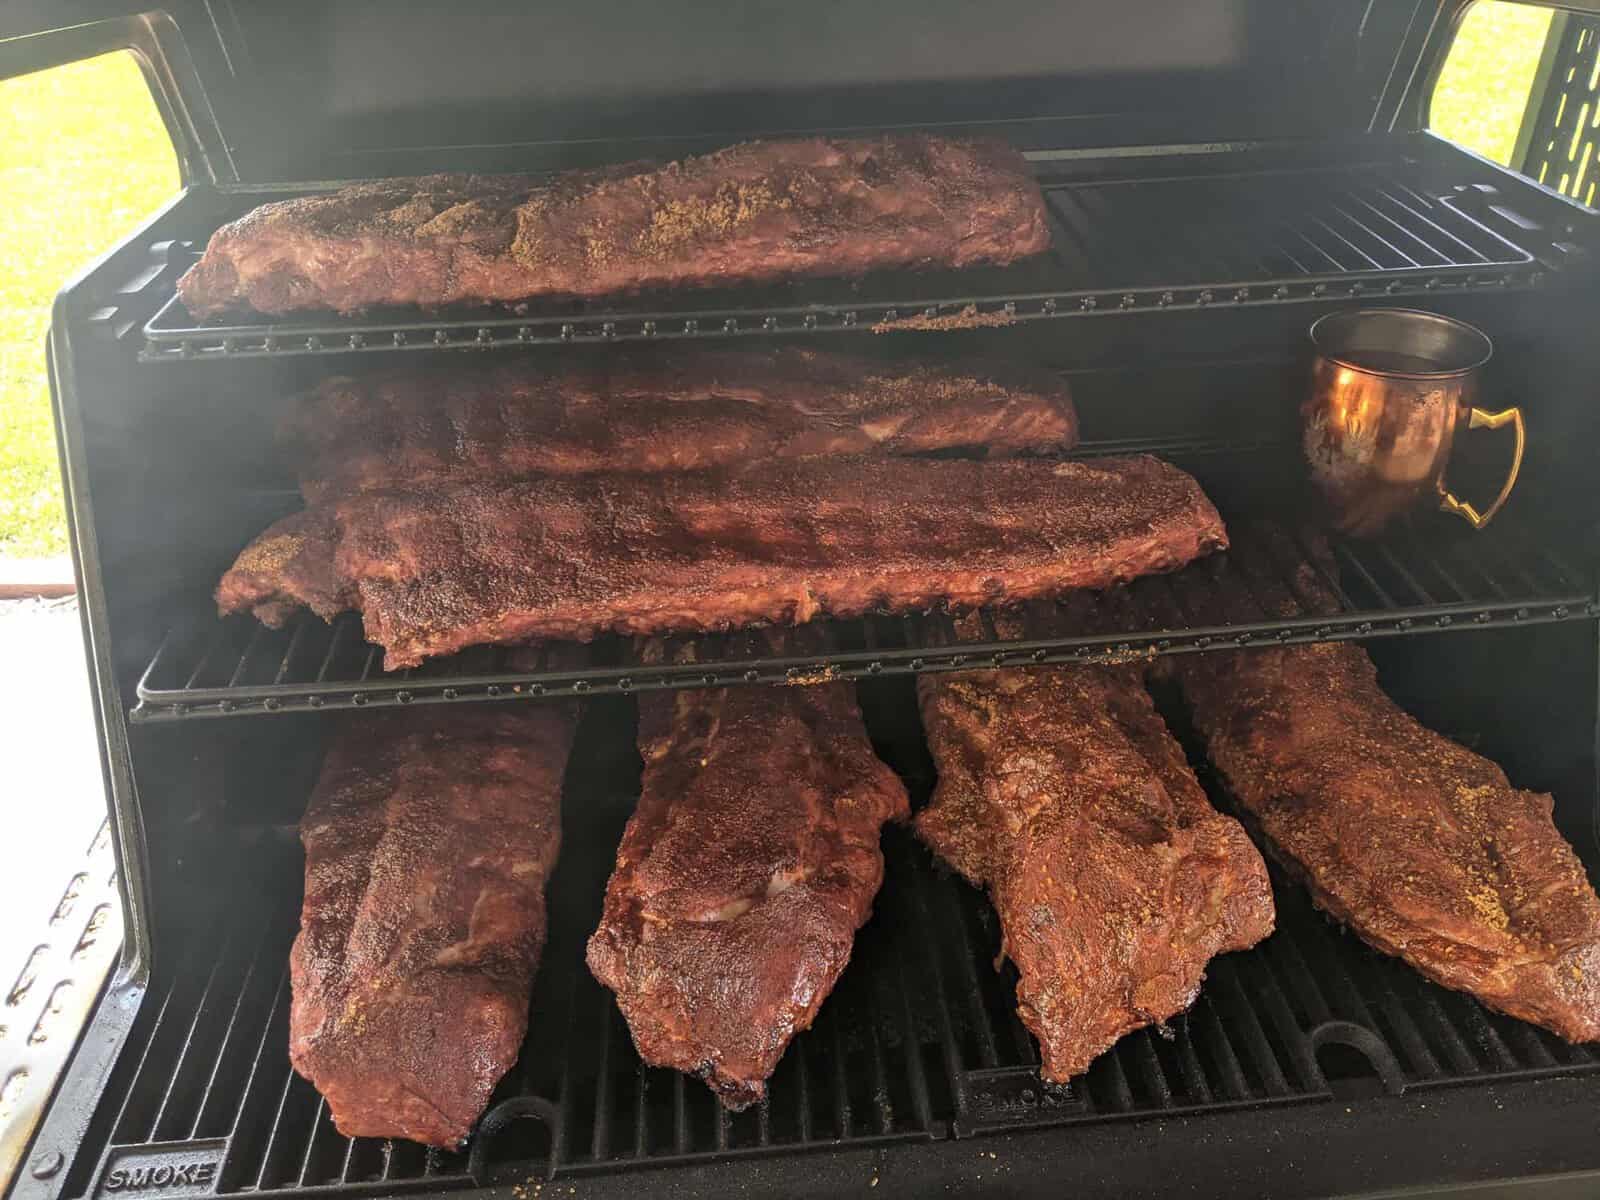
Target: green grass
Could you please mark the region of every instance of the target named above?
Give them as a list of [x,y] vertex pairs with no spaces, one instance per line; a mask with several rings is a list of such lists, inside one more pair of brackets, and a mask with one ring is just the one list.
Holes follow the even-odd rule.
[[1499,163],[1509,163],[1552,16],[1551,10],[1498,0],[1481,0],[1466,13],[1433,95],[1429,124],[1434,131]]
[[42,556],[65,552],[66,534],[44,355],[51,301],[62,284],[85,264],[132,231],[178,188],[178,172],[173,148],[135,59],[125,51],[0,82],[0,215],[0,556]]

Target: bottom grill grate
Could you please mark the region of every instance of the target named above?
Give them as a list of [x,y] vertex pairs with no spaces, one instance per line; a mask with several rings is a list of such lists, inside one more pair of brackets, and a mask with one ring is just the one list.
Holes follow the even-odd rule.
[[465,1153],[339,1136],[315,1090],[289,1068],[287,952],[298,914],[300,855],[289,830],[266,831],[237,857],[259,863],[260,878],[233,881],[233,902],[183,939],[188,949],[153,985],[62,1195],[101,1194],[111,1171],[180,1158],[215,1162],[218,1191],[391,1193],[744,1156],[1243,1107],[1318,1102],[1488,1079],[1594,1071],[1596,1054],[1487,1011],[1467,997],[1433,987],[1399,963],[1374,953],[1318,915],[1296,887],[1278,881],[1279,929],[1261,948],[1215,960],[1199,1003],[1167,1028],[1130,1034],[1068,1087],[1041,1084],[1034,1043],[1015,1016],[1012,968],[992,969],[1000,934],[986,899],[940,867],[901,829],[887,833],[888,872],[875,917],[861,933],[851,964],[813,1029],[797,1038],[773,1079],[768,1101],[739,1115],[726,1114],[700,1082],[639,1063],[617,1008],[585,969],[582,954],[631,797],[585,798],[581,819],[568,819],[564,856],[550,887],[551,939],[536,986],[529,1040]]

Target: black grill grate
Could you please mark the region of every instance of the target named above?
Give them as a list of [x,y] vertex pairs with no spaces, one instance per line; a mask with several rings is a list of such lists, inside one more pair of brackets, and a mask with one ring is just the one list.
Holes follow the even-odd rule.
[[107,1169],[170,1153],[218,1161],[218,1191],[389,1193],[938,1137],[1001,1129],[1323,1101],[1486,1080],[1591,1072],[1600,1064],[1593,1052],[1488,1012],[1467,997],[1436,988],[1326,923],[1292,885],[1277,886],[1278,931],[1258,949],[1217,959],[1196,1007],[1166,1028],[1128,1035],[1068,1087],[1041,1084],[1034,1043],[1015,1016],[1012,968],[992,969],[999,933],[986,899],[944,871],[902,830],[886,835],[889,868],[874,918],[860,934],[851,964],[813,1029],[797,1038],[772,1081],[768,1101],[741,1114],[727,1115],[699,1082],[639,1063],[615,1005],[582,965],[582,943],[593,924],[619,821],[568,822],[574,842],[551,886],[552,937],[536,987],[529,1039],[474,1139],[462,1154],[338,1135],[319,1096],[288,1066],[286,957],[299,897],[299,856],[281,839],[257,891],[265,907],[226,906],[217,925],[189,938],[190,953],[151,988],[97,1120],[63,1188],[64,1197],[100,1193]]
[[[1261,153],[1202,154],[1130,169],[1126,160],[1041,162],[1038,166],[1052,225],[1053,249],[1033,260],[1002,269],[884,274],[865,279],[645,297],[612,303],[455,308],[425,314],[413,309],[377,311],[353,319],[317,314],[276,319],[255,316],[197,323],[173,294],[145,325],[141,357],[148,361],[558,343],[690,339],[832,331],[960,328],[1080,315],[1277,304],[1368,296],[1412,296],[1537,284],[1567,253],[1542,236],[1536,221],[1506,217],[1507,196],[1496,209],[1455,202],[1465,179],[1439,184],[1411,161],[1263,168]],[[157,277],[165,290],[198,255],[200,243],[174,243]],[[234,196],[230,216],[283,194],[275,192]]]
[[747,683],[798,683],[998,665],[1099,662],[1215,648],[1366,637],[1583,619],[1600,613],[1593,577],[1508,522],[1479,535],[1453,525],[1333,544],[1337,573],[1322,572],[1340,600],[1339,612],[1209,626],[1189,620],[1191,589],[1243,561],[1284,581],[1302,562],[1236,528],[1231,553],[1202,561],[1175,575],[1144,578],[1093,601],[1086,593],[1025,609],[1023,638],[1001,636],[988,616],[960,633],[944,612],[823,624],[822,644],[838,648],[819,654],[794,634],[786,652],[777,654],[751,634],[696,638],[695,667],[641,665],[635,645],[618,638],[538,649],[481,647],[392,675],[381,671],[381,652],[364,641],[359,617],[346,614],[330,626],[306,614],[276,632],[244,617],[198,620],[169,633],[139,682],[133,720],[150,722],[327,708],[580,695]]

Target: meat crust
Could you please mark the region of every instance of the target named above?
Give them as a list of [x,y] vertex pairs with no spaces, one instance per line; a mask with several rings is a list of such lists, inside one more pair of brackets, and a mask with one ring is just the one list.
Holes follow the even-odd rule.
[[597,978],[615,993],[643,1059],[704,1078],[727,1108],[738,1110],[758,1100],[794,1034],[809,1027],[848,961],[856,930],[866,921],[883,876],[880,827],[909,813],[905,788],[870,748],[852,690],[842,684],[806,688],[743,688],[647,695],[640,700],[639,744],[645,763],[641,797],[621,842],[601,921],[588,946],[588,963]]
[[847,458],[778,462],[747,472],[486,482],[361,493],[281,521],[245,550],[217,588],[221,612],[252,610],[269,624],[300,603],[326,617],[353,605],[362,611],[367,639],[384,647],[389,670],[478,644],[550,639],[588,640],[607,630],[629,634],[722,630],[768,622],[803,622],[821,616],[1016,602],[1079,588],[1103,588],[1150,572],[1173,569],[1227,543],[1221,519],[1191,476],[1155,458],[1138,456],[1080,461],[923,461]]
[[641,164],[563,173],[552,177],[445,175],[375,181],[259,207],[214,233],[201,260],[180,279],[177,289],[193,315],[204,317],[241,307],[272,315],[317,308],[349,313],[375,306],[507,302],[547,296],[594,297],[662,288],[743,284],[816,276],[852,276],[883,268],[1005,264],[1048,248],[1049,234],[1041,193],[1020,154],[1001,143],[905,134],[879,138],[748,142],[662,166]]
[[957,449],[1001,456],[1070,449],[1077,441],[1077,421],[1068,390],[1060,374],[997,364],[939,366],[885,363],[794,348],[764,352],[691,354],[552,369],[527,362],[386,371],[326,379],[297,406],[284,432],[304,463],[303,492],[313,502],[336,494],[472,475],[478,478],[692,470],[824,455],[904,455]]
[[1043,1078],[1061,1083],[1078,1074],[1125,1033],[1181,1013],[1194,1002],[1212,956],[1252,946],[1272,932],[1274,909],[1266,867],[1241,825],[1212,808],[1143,686],[1138,669],[1085,667],[972,673],[919,679],[918,699],[939,779],[931,803],[915,820],[917,834],[974,885],[986,887],[1002,923],[1002,952],[1018,967],[1017,1013],[1039,1042]]
[[306,854],[306,884],[300,932],[291,951],[290,1053],[292,1064],[325,1097],[336,1126],[345,1136],[400,1137],[446,1148],[464,1142],[501,1076],[516,1060],[526,1031],[531,988],[546,932],[544,888],[559,851],[561,783],[576,720],[566,707],[529,705],[512,711],[489,708],[392,714],[350,722],[337,733],[300,827]]
[[[1514,788],[1498,765],[1420,724],[1385,695],[1366,650],[1352,643],[1335,643],[1184,657],[1173,668],[1214,763],[1273,853],[1309,888],[1316,904],[1384,953],[1398,956],[1434,982],[1472,994],[1492,1008],[1542,1026],[1575,1043],[1600,1039],[1600,904],[1580,861],[1554,825],[1552,796]],[[1220,588],[1210,599],[1212,617],[1260,618],[1263,603],[1272,615],[1331,610],[1333,598],[1309,564],[1298,572],[1294,597],[1264,574],[1245,591]]]

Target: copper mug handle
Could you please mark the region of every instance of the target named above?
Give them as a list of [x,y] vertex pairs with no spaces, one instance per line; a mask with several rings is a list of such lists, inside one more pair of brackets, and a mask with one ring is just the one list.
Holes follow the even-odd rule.
[[1513,455],[1509,472],[1496,498],[1481,515],[1473,505],[1460,499],[1449,490],[1441,474],[1437,485],[1441,499],[1440,510],[1463,517],[1477,530],[1483,529],[1505,505],[1518,479],[1525,448],[1525,421],[1520,407],[1514,406],[1492,413],[1477,407],[1469,408],[1468,429],[1499,429],[1508,424],[1513,424],[1515,437]]

